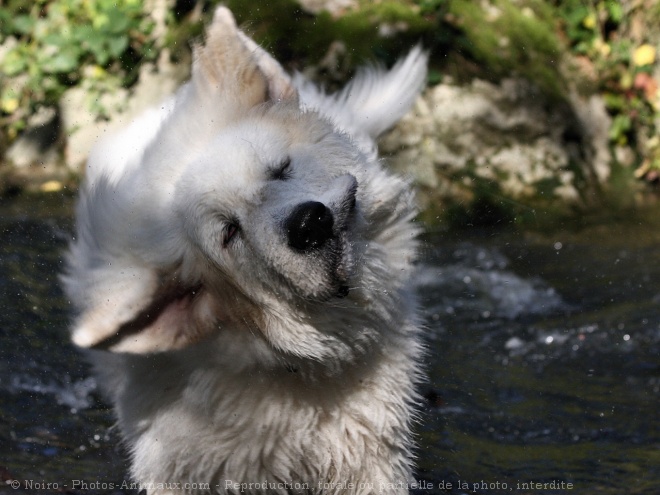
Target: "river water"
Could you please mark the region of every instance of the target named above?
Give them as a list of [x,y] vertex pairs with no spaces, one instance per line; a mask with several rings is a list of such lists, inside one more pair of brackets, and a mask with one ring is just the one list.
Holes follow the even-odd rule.
[[[417,430],[419,442],[416,493],[545,494],[574,493],[621,494],[660,494],[660,222],[630,218],[589,227],[527,232],[472,230],[428,234],[420,267],[419,290],[423,301],[428,349],[425,363],[430,378],[423,388],[424,404]],[[62,254],[71,231],[71,199],[55,196],[0,202],[0,494],[16,493],[8,480],[20,480],[23,491],[36,493],[115,494],[137,493],[122,486],[127,466],[110,411],[102,399],[85,363],[67,341],[69,306],[58,285],[57,275],[62,269]]]

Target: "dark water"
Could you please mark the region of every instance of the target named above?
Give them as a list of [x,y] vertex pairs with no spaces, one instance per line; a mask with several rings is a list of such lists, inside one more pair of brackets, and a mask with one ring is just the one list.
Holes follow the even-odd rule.
[[[631,219],[604,226],[549,234],[468,232],[431,235],[426,247],[420,283],[428,329],[428,384],[423,388],[426,401],[418,432],[420,442],[417,481],[426,488],[415,493],[478,493],[555,494],[559,493],[660,494],[660,221],[646,222]],[[71,201],[60,197],[0,204],[0,493],[134,493],[121,488],[126,466],[110,412],[101,399],[85,364],[67,342],[68,303],[57,286],[62,254],[71,228]],[[8,480],[20,480],[21,489],[13,490]]]

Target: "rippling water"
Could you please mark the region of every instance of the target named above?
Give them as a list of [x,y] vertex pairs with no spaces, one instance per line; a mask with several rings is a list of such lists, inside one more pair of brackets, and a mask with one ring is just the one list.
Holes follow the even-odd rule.
[[[658,493],[660,482],[660,420],[657,412],[660,388],[660,225],[631,221],[575,231],[556,231],[551,234],[466,232],[428,236],[418,285],[422,295],[427,326],[429,382],[423,387],[425,402],[419,434],[419,493],[516,493],[520,494],[569,493],[629,494]],[[0,494],[15,493],[5,480],[33,480],[41,493],[133,493],[117,488],[125,477],[124,457],[109,409],[101,399],[86,364],[68,343],[67,327],[69,306],[56,281],[71,226],[71,200],[54,197],[0,204]],[[115,483],[113,490],[92,483]],[[86,481],[88,489],[73,482]]]
[[427,389],[428,409],[421,432],[420,476],[438,485],[452,483],[451,493],[660,493],[660,455],[658,403],[660,382],[660,231],[648,225],[633,223],[550,234],[503,234],[466,237],[465,231],[450,238],[433,237],[422,280],[429,331],[430,384]]

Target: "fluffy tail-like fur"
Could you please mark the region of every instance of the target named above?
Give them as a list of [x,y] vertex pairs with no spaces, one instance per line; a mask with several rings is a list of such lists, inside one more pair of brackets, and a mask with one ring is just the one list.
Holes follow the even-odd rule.
[[299,92],[301,104],[304,108],[316,110],[344,131],[364,142],[372,141],[395,124],[410,108],[426,83],[428,53],[418,45],[410,51],[408,55],[389,70],[377,65],[360,69],[354,78],[343,90],[333,95],[327,95],[323,91],[299,74],[293,80]]

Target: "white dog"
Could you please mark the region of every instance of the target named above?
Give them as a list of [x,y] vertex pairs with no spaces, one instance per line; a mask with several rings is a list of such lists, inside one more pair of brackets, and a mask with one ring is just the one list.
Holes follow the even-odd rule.
[[365,69],[342,92],[328,96],[300,77],[290,78],[275,60],[237,29],[230,11],[220,6],[209,29],[205,46],[196,50],[191,80],[160,108],[147,112],[124,131],[97,146],[92,154],[77,211],[77,233],[69,254],[65,288],[77,311],[72,340],[89,351],[101,381],[113,401],[121,430],[132,456],[132,477],[151,493],[406,493],[411,479],[411,421],[414,417],[421,348],[411,279],[416,249],[415,210],[409,184],[382,169],[373,140],[408,111],[426,80],[426,55],[417,47],[391,70]]

